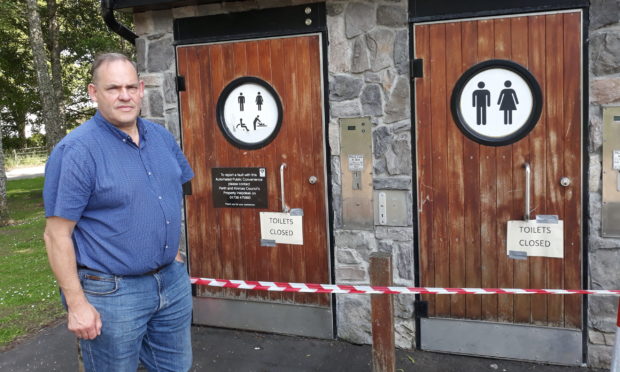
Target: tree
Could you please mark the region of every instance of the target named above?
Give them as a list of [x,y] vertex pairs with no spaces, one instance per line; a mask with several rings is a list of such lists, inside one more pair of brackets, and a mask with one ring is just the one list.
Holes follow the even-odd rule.
[[5,225],[8,221],[7,189],[6,188],[7,180],[4,163],[4,155],[3,150],[2,143],[0,140],[0,226]]
[[61,82],[53,83],[48,70],[48,62],[39,13],[39,8],[36,0],[26,0],[27,4],[26,14],[29,26],[29,39],[33,55],[34,64],[36,72],[38,89],[42,105],[42,114],[47,136],[47,145],[49,152],[64,135],[62,131],[64,120],[63,116],[60,110],[60,104],[57,100],[58,94],[54,91],[55,86],[62,86]]

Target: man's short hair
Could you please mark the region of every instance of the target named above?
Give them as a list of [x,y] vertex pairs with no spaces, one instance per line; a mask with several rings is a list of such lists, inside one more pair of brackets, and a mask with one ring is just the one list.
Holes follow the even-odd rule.
[[120,53],[103,53],[98,55],[97,55],[92,65],[91,70],[91,82],[94,83],[96,82],[96,78],[97,70],[105,63],[116,61],[125,61],[131,63],[138,74],[137,64],[125,55]]

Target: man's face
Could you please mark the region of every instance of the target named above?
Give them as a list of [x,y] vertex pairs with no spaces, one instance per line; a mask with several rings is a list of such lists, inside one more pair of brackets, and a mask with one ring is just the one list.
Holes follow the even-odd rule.
[[138,79],[137,73],[132,64],[123,60],[117,60],[106,62],[99,66],[94,77],[95,81],[88,86],[88,91],[92,101],[98,103],[98,109],[102,116],[112,124],[120,128],[134,126],[140,112],[142,99],[144,95],[144,83]]

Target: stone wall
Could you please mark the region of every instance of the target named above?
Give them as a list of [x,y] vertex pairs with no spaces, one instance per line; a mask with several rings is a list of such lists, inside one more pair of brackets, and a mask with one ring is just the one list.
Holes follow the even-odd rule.
[[[411,200],[412,169],[411,158],[411,122],[408,33],[407,28],[407,0],[386,1],[327,1],[327,21],[329,36],[329,56],[330,146],[332,156],[335,250],[335,274],[337,283],[365,284],[369,282],[368,270],[369,256],[373,251],[384,251],[392,253],[395,285],[414,285],[412,203],[408,203],[409,226],[403,227],[376,226],[372,231],[342,229],[341,204],[339,118],[369,116],[373,124],[373,150],[374,156],[373,189],[405,190]],[[357,295],[338,295],[337,300],[337,324],[339,337],[356,343],[371,343],[369,297]],[[402,348],[412,348],[414,339],[413,296],[395,296],[395,309],[396,345]]]
[[[620,289],[620,239],[601,238],[602,158],[602,108],[606,106],[620,106],[620,0],[591,0],[589,41],[589,92],[590,96],[589,119],[589,139],[587,151],[589,158],[589,232],[588,250],[589,254],[589,286],[594,289]],[[588,314],[588,358],[588,364],[601,367],[609,367],[613,347],[618,300],[614,297],[604,297],[590,296]]]
[[[328,54],[328,68],[330,116],[328,124],[333,197],[335,256],[334,268],[337,283],[368,284],[368,256],[374,251],[392,252],[394,265],[394,280],[397,285],[413,285],[414,272],[413,251],[413,211],[409,210],[409,226],[401,227],[376,226],[373,230],[346,230],[342,228],[339,118],[370,116],[373,123],[374,189],[404,190],[409,196],[408,209],[412,207],[411,121],[407,0],[331,0],[326,2],[329,43]],[[589,169],[588,237],[589,279],[591,288],[620,288],[620,240],[601,238],[602,106],[620,104],[620,0],[591,0],[589,43],[590,117],[588,125],[589,142],[584,152]],[[320,0],[262,0],[192,6],[135,14],[135,29],[140,37],[137,42],[139,68],[146,85],[144,116],[163,124],[179,138],[179,115],[174,79],[176,72],[171,21],[176,18],[303,4]],[[589,299],[588,315],[589,365],[601,367],[608,366],[611,356],[617,307],[617,297],[593,297]],[[337,324],[339,337],[356,343],[371,343],[369,297],[362,295],[337,295]],[[414,338],[413,296],[395,296],[397,346],[404,348],[412,347]]]

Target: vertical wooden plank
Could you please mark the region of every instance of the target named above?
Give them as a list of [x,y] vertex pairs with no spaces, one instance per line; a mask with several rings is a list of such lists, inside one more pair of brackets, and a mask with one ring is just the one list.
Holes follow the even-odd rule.
[[[324,149],[325,139],[325,132],[323,116],[324,108],[322,96],[322,80],[317,78],[322,75],[321,48],[321,38],[317,35],[305,37],[302,47],[308,50],[307,59],[308,63],[307,74],[302,77],[303,81],[308,83],[308,102],[310,114],[307,134],[303,134],[302,138],[311,139],[312,150],[309,154],[307,174],[303,184],[309,189],[307,193],[304,188],[304,194],[312,194],[317,202],[310,200],[306,201],[309,205],[311,211],[314,216],[315,223],[309,233],[311,237],[316,237],[312,250],[305,250],[307,281],[314,283],[330,283],[328,260],[326,221],[327,217],[325,199],[326,201],[325,190],[327,181],[325,177],[326,161]],[[329,295],[310,295],[312,300],[310,302],[325,306],[329,305]],[[311,175],[315,175],[319,181],[312,186],[306,179]]]
[[[233,278],[246,278],[246,245],[249,241],[248,237],[251,230],[248,229],[250,224],[244,217],[247,215],[248,210],[244,208],[230,208],[231,223],[228,227],[230,232],[230,241],[226,242],[229,246],[228,252],[232,255],[228,257],[232,271]],[[232,63],[232,67],[234,78],[247,75],[248,67],[248,57],[246,51],[246,47],[247,43],[243,42],[231,43],[232,49],[232,60],[228,61]],[[238,149],[229,146],[228,157],[228,162],[229,166],[244,168],[253,164],[247,159],[247,153],[240,156]],[[249,291],[243,290],[234,290],[236,298],[242,299],[246,299]],[[251,97],[246,97],[246,105],[251,104]]]
[[[481,286],[481,237],[480,220],[481,216],[480,203],[480,146],[471,140],[465,138],[463,144],[463,167],[465,195],[467,195],[464,201],[464,227],[465,235],[464,240],[466,249],[465,268],[466,286],[476,288]],[[474,21],[462,23],[462,66],[460,71],[464,71],[478,62],[478,24]],[[466,317],[472,319],[481,319],[482,296],[476,295],[466,295]]]
[[[274,159],[276,153],[275,144],[271,144],[260,150],[265,159],[264,164],[267,169],[267,184],[269,205],[265,211],[272,211],[279,210],[279,166],[278,159]],[[261,253],[260,266],[261,277],[265,278],[270,281],[280,281],[279,275],[279,266],[278,257],[279,247],[261,247],[260,248]],[[275,86],[272,61],[273,57],[272,48],[273,44],[271,40],[262,40],[258,42],[259,63],[260,77]],[[266,297],[273,301],[281,301],[282,297],[280,293],[269,292]],[[279,95],[278,87],[274,86]]]
[[[543,108],[539,121],[535,127],[529,135],[531,150],[530,162],[532,174],[531,195],[531,208],[535,211],[546,211],[546,185],[547,181],[546,172],[546,112]],[[528,17],[528,27],[530,31],[528,36],[529,50],[528,64],[529,70],[537,80],[543,93],[543,100],[546,95],[546,21],[545,15]],[[531,257],[527,259],[530,264],[530,284],[532,288],[550,288],[547,283],[547,257]],[[547,313],[549,294],[537,298],[532,304],[532,320],[534,324],[543,325],[547,324]]]
[[[494,147],[480,145],[480,164],[481,222],[480,227],[481,233],[481,263],[482,287],[497,287],[497,239],[496,235],[497,223],[497,192],[496,151]],[[493,20],[480,20],[478,24],[478,60],[485,60],[494,58],[494,39],[495,33]],[[486,320],[497,320],[497,294],[482,297],[482,318]]]
[[[298,169],[291,169],[292,194],[291,208],[302,208],[304,212],[303,234],[304,238],[304,245],[292,247],[293,258],[292,267],[294,271],[295,281],[306,281],[306,261],[314,252],[319,238],[316,234],[312,224],[314,217],[314,208],[311,201],[315,194],[307,186],[312,186],[306,181],[312,171],[312,164],[313,142],[307,139],[311,134],[311,114],[309,88],[309,80],[313,78],[308,75],[310,68],[309,46],[306,41],[306,37],[291,38],[294,55],[292,72],[294,84],[294,100],[298,103],[295,107],[295,120],[294,124],[296,128],[295,138],[291,143],[296,149],[292,156],[297,160]],[[299,294],[295,293],[294,299],[296,303],[304,303],[313,299],[307,294]],[[307,249],[309,255],[304,254]]]
[[[497,282],[499,287],[506,288],[513,288],[513,261],[507,257],[506,250],[506,221],[511,220],[515,185],[513,183],[512,171],[513,167],[512,161],[514,145],[498,146],[496,152],[497,196],[497,221],[495,233],[497,245],[496,249],[497,259]],[[494,43],[495,49],[495,58],[512,60],[512,37],[511,18],[501,18],[494,21],[495,37]],[[513,295],[498,295],[498,321],[513,322]],[[494,107],[498,103],[499,92],[491,98],[491,103]],[[507,125],[502,123],[495,123],[495,125]]]
[[[513,193],[513,204],[512,213],[513,219],[520,219],[523,214],[524,207],[524,192],[525,184],[524,163],[530,162],[530,136],[527,137],[513,145],[513,180],[515,193]],[[528,42],[529,36],[528,21],[526,17],[511,18],[512,40],[512,60],[528,68]],[[514,318],[515,322],[524,323],[530,323],[531,319],[531,296],[513,296],[514,300]],[[512,260],[514,267],[514,279],[513,286],[517,288],[530,288],[529,273],[529,262],[526,260]],[[506,260],[506,253],[502,255]]]
[[[434,201],[432,183],[432,159],[430,151],[431,145],[431,126],[432,112],[430,108],[431,85],[430,74],[430,31],[428,25],[414,27],[415,43],[415,57],[423,60],[423,77],[415,79],[415,116],[417,163],[418,217],[420,261],[420,282],[422,286],[435,286],[434,259],[434,251],[432,246],[433,210]],[[435,295],[422,295],[422,299],[429,302],[429,315],[435,316]]]
[[[464,206],[465,192],[463,166],[463,136],[453,120],[450,111],[446,110],[447,133],[448,137],[447,156],[449,160],[448,170],[448,177],[444,182],[450,185],[448,191],[448,213],[450,217],[448,221],[448,236],[450,268],[450,286],[458,288],[465,287],[465,252],[464,229]],[[446,48],[449,52],[446,57],[446,99],[450,98],[451,91],[462,72],[462,57],[461,53],[462,43],[461,37],[462,33],[460,22],[446,24]],[[451,316],[460,318],[464,318],[466,313],[465,295],[450,295],[451,305]]]
[[[433,249],[435,253],[435,285],[441,287],[449,287],[450,263],[448,240],[448,215],[446,206],[448,205],[447,160],[447,155],[445,143],[447,132],[446,118],[447,114],[446,69],[446,35],[445,24],[432,24],[430,28],[430,62],[431,72],[430,76],[431,84],[431,109],[433,113],[431,120],[431,151],[433,162],[433,172],[432,183],[435,206],[433,213]],[[436,296],[436,316],[450,316],[450,296]]]
[[[243,241],[246,259],[245,260],[245,273],[247,280],[268,280],[264,277],[263,262],[265,261],[261,251],[260,242],[260,230],[259,211],[253,208],[243,209],[242,214],[245,225],[246,239]],[[245,42],[245,48],[247,64],[247,75],[252,76],[261,77],[260,68],[260,57],[258,45],[260,41]],[[244,166],[261,167],[265,167],[265,160],[264,151],[258,150],[252,152],[251,159],[244,155]],[[263,300],[267,298],[267,292],[263,291],[248,291],[246,298],[254,300]],[[246,102],[250,105],[254,104],[254,97],[246,97]]]
[[[548,177],[547,190],[547,213],[558,215],[560,219],[564,218],[564,206],[559,181],[562,176],[564,168],[564,130],[563,126],[565,106],[563,101],[564,81],[563,18],[562,14],[547,15],[546,30],[546,40],[547,60],[546,75],[547,87],[545,105],[547,112],[548,135],[547,152],[547,170]],[[553,288],[563,288],[563,259],[551,258],[548,261],[548,284]],[[563,326],[564,322],[563,315],[563,297],[558,296],[549,298],[548,317],[551,326]]]
[[[581,68],[580,64],[581,48],[581,11],[563,14],[564,22],[563,38],[564,52],[564,96],[563,101],[565,102],[564,133],[565,148],[564,155],[564,174],[573,181],[569,187],[564,188],[564,225],[565,231],[564,242],[565,246],[564,273],[564,282],[565,288],[581,288],[581,195],[582,191],[581,182],[581,130],[582,126],[581,113]],[[565,318],[565,327],[581,328],[581,296],[564,296]]]
[[[291,144],[281,140],[284,139],[291,140],[295,135],[295,107],[296,103],[292,98],[295,89],[293,87],[294,83],[291,79],[290,73],[293,67],[289,51],[293,49],[289,40],[285,39],[272,39],[272,60],[273,80],[277,90],[281,97],[283,106],[283,116],[282,125],[278,135],[279,139],[276,145],[278,155],[274,157],[277,172],[278,190],[280,190],[280,164],[289,162],[288,161],[290,155],[292,160]],[[280,275],[278,280],[286,282],[293,281],[294,273],[292,266],[293,262],[293,246],[281,244],[278,244],[279,270]],[[285,184],[285,201],[290,205],[294,196],[292,192],[293,180],[293,175],[297,171],[288,167],[284,170]],[[294,302],[294,294],[290,293],[282,293],[282,300],[287,303]],[[278,205],[275,210],[280,210],[282,206]],[[280,197],[276,200],[280,201]]]

